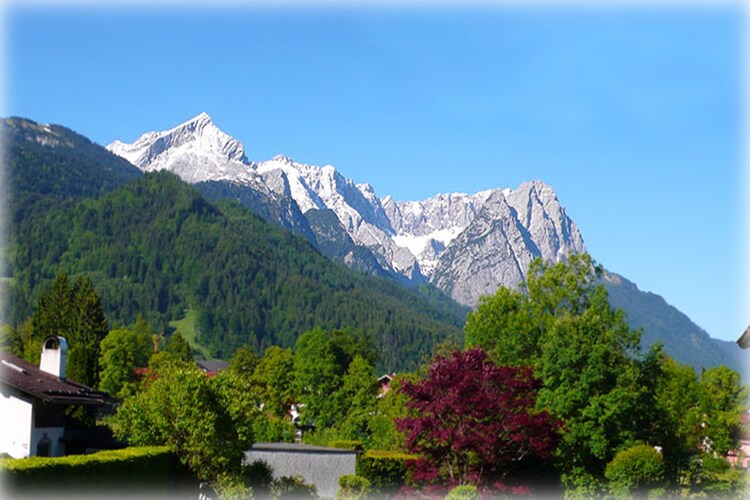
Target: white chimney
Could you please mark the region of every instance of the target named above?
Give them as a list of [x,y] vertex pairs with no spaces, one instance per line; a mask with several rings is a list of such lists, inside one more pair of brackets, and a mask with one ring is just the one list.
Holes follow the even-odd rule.
[[50,336],[43,342],[42,347],[40,366],[40,370],[51,374],[65,380],[66,370],[66,357],[68,346],[66,339],[59,336]]

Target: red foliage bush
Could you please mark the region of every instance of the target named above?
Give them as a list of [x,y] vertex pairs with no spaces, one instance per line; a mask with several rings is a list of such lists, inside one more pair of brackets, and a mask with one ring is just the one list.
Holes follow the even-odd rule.
[[528,367],[499,367],[492,363],[485,352],[477,348],[465,351],[454,351],[450,358],[438,357],[433,361],[425,378],[416,383],[404,382],[403,391],[410,399],[408,405],[417,415],[397,420],[397,428],[407,434],[405,446],[409,452],[421,455],[420,459],[414,462],[413,480],[420,483],[481,484],[489,479],[501,477],[525,458],[546,459],[555,448],[557,441],[556,429],[558,425],[546,411],[534,411],[539,384]]

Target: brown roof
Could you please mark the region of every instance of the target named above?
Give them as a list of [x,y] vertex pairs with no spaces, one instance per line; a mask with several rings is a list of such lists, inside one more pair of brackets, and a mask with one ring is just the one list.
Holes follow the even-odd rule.
[[36,366],[7,352],[0,352],[0,383],[13,388],[48,403],[63,405],[102,405],[111,401],[110,396],[103,392],[98,391],[79,383],[65,379],[61,379],[56,376],[42,371]]
[[215,374],[229,367],[229,363],[222,360],[196,360],[195,362],[202,371]]

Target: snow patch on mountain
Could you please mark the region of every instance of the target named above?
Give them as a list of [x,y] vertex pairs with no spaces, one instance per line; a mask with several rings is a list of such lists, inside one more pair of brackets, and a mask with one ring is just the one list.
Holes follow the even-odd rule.
[[383,199],[382,204],[396,233],[394,240],[397,245],[408,249],[416,258],[424,275],[430,277],[442,252],[474,219],[478,211],[490,196],[499,190],[485,190],[471,195],[460,193],[439,194],[426,200],[398,202],[387,196]]

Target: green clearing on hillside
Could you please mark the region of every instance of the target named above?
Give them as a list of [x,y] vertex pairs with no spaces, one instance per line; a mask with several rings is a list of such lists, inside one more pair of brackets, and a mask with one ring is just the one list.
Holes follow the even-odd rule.
[[178,320],[169,321],[169,326],[180,332],[190,345],[194,352],[198,354],[198,357],[208,360],[212,360],[215,359],[206,348],[198,343],[197,327],[198,311],[191,309],[187,309],[184,316]]

